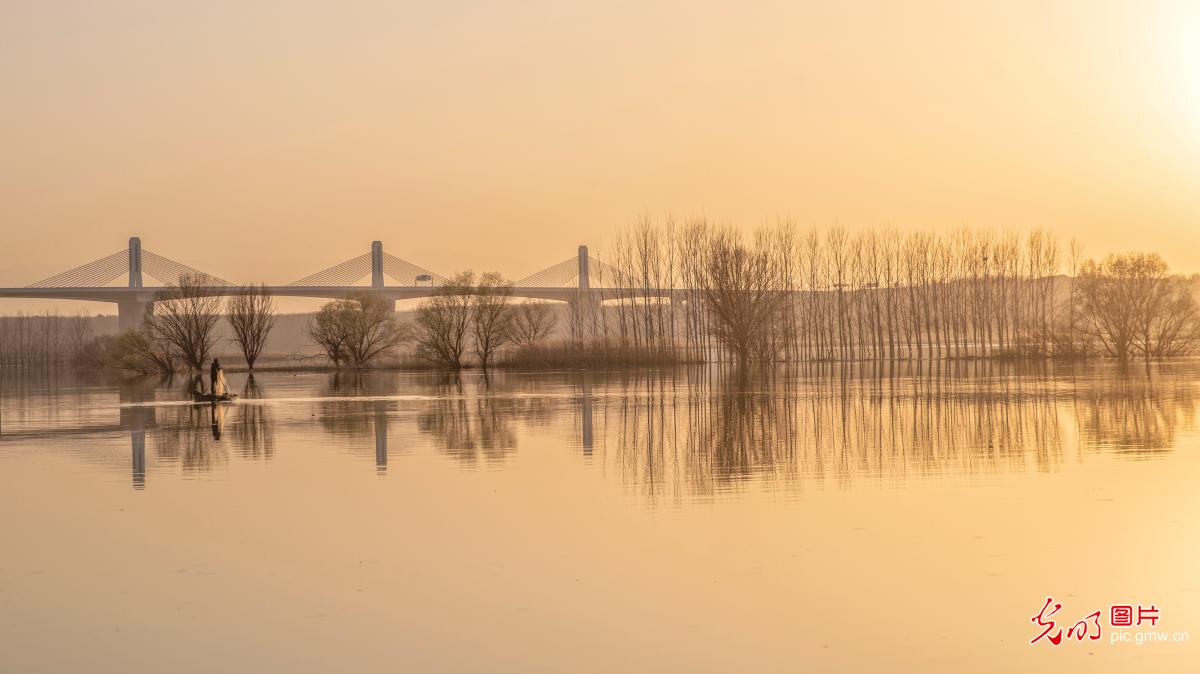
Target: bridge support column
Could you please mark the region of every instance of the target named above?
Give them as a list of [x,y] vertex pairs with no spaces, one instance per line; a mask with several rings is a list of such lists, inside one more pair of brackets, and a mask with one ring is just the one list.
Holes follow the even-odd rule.
[[577,291],[574,299],[569,302],[573,316],[572,330],[576,333],[576,338],[594,338],[596,334],[597,320],[601,309],[598,295],[590,289],[590,276],[589,253],[587,245],[579,245],[578,250],[578,278]]
[[143,287],[142,276],[142,251],[139,237],[130,237],[128,244],[128,287],[133,288],[139,288]]
[[384,285],[383,256],[382,243],[379,241],[373,241],[371,247],[371,256],[372,280],[371,285],[375,288],[382,288]]
[[120,332],[124,332],[130,329],[135,329],[141,326],[145,316],[147,303],[139,300],[124,300],[118,303],[118,328]]
[[[373,240],[371,248],[371,287],[381,289],[385,287],[385,278],[384,271],[382,242]],[[389,299],[381,294],[379,296],[388,303],[393,313],[396,311],[396,301]]]
[[578,249],[578,287],[580,291],[586,291],[590,288],[588,247],[585,245],[580,245]]

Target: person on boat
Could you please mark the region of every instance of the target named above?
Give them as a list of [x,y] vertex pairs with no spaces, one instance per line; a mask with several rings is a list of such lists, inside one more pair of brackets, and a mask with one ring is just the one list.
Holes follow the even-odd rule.
[[[224,392],[224,375],[218,359],[214,358],[210,367],[210,392],[215,396],[221,396]],[[218,390],[218,384],[221,384],[221,390]]]

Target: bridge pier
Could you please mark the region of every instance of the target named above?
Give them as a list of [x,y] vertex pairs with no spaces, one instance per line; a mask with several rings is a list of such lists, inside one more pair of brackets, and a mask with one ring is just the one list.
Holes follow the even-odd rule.
[[590,274],[589,253],[587,245],[579,245],[577,256],[578,273],[577,286],[574,298],[568,300],[573,318],[572,331],[576,333],[576,337],[594,336],[597,318],[601,309],[599,298],[590,288]]
[[383,267],[383,253],[381,241],[373,241],[371,245],[371,274],[372,280],[370,285],[374,288],[380,288],[384,287],[385,283]]
[[140,237],[131,237],[128,242],[128,287],[133,288],[139,288],[143,287],[142,274],[142,253]]
[[121,333],[131,329],[137,329],[142,325],[146,312],[147,302],[135,299],[118,301],[118,328]]
[[589,260],[588,247],[585,245],[580,245],[578,249],[578,289],[581,291],[586,291],[590,289]]
[[[383,260],[383,251],[381,241],[373,241],[371,247],[371,287],[375,289],[383,289],[386,283]],[[395,313],[396,309],[396,301],[387,297],[386,295],[379,293],[379,297],[389,304],[392,312]]]
[[[146,308],[146,303],[135,299],[122,300],[118,302],[118,330],[122,332],[140,327],[144,319]],[[128,288],[143,288],[142,271],[142,252],[140,238],[135,236],[130,238],[128,242]]]

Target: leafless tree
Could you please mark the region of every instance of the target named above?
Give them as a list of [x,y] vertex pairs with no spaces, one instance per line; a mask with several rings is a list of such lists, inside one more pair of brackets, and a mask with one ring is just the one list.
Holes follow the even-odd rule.
[[418,355],[432,363],[453,370],[461,370],[463,357],[469,345],[474,277],[473,272],[463,272],[440,286],[433,295],[418,308],[416,318],[416,342]]
[[351,309],[347,300],[337,300],[324,304],[309,320],[306,326],[306,333],[310,340],[320,347],[335,367],[339,367],[349,359],[347,346],[348,332],[345,326],[347,322],[346,315]]
[[1081,333],[1094,340],[1107,355],[1123,358],[1138,354],[1148,358],[1183,354],[1195,348],[1197,339],[1197,311],[1195,299],[1184,281],[1170,277],[1166,264],[1158,254],[1131,253],[1122,255],[1111,255],[1099,262],[1089,260],[1082,266],[1078,281],[1077,299]]
[[145,326],[148,335],[151,339],[171,346],[179,355],[184,365],[193,370],[201,371],[216,341],[214,330],[220,318],[221,298],[208,290],[206,279],[190,274],[183,274],[175,285],[156,293],[154,301],[146,311]]
[[410,333],[407,327],[397,322],[393,308],[390,302],[367,291],[362,291],[342,300],[336,300],[326,304],[310,321],[307,328],[308,336],[322,348],[337,368],[346,363],[355,368],[367,368],[379,357],[393,350],[407,339]]
[[132,329],[126,331],[116,338],[116,343],[107,357],[107,366],[142,374],[157,374],[170,375],[176,371],[179,359],[179,355],[172,343],[156,339],[145,329]]
[[511,281],[506,281],[498,272],[486,272],[481,275],[471,297],[471,328],[474,344],[474,349],[482,367],[486,370],[496,352],[501,348],[512,341],[512,308],[510,304],[513,285]]
[[264,286],[251,286],[242,286],[237,293],[230,297],[227,303],[227,318],[234,332],[236,341],[243,354],[249,369],[253,370],[255,363],[264,350],[268,337],[276,322],[274,299]]
[[71,347],[71,358],[76,363],[80,363],[87,345],[93,336],[92,317],[85,311],[81,310],[73,315],[68,320],[68,336]]
[[512,319],[509,326],[512,340],[519,348],[530,348],[542,342],[551,334],[555,327],[556,317],[554,307],[548,302],[526,302],[513,306],[512,311]]
[[747,245],[736,232],[726,229],[715,232],[709,242],[702,265],[702,289],[715,336],[735,359],[743,364],[763,355],[762,340],[771,321],[778,319],[779,310],[783,305],[783,297],[780,291],[780,270],[772,263],[770,253],[760,245],[752,247]]
[[347,316],[349,320],[346,350],[353,365],[358,368],[368,367],[375,359],[394,350],[410,337],[411,333],[409,326],[399,323],[396,319],[393,303],[369,292],[363,292],[354,294],[350,300],[354,306]]

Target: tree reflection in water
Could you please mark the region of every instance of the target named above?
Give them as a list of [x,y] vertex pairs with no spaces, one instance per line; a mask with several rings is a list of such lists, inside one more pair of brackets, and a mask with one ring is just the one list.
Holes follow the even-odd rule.
[[395,372],[364,373],[360,372],[338,372],[331,374],[321,397],[337,399],[319,403],[317,415],[320,424],[328,432],[348,440],[347,447],[353,454],[374,457],[377,475],[386,475],[389,454],[398,448],[395,443],[389,443],[390,416],[397,408],[396,400],[380,399],[395,395],[401,391],[400,375]]
[[1195,425],[1196,399],[1190,377],[1081,368],[1054,373],[1049,366],[1022,367],[993,363],[939,363],[921,366],[837,366],[745,373],[729,370],[703,370],[671,375],[648,375],[608,384],[605,395],[592,401],[595,416],[602,425],[602,461],[624,481],[651,496],[684,491],[701,495],[736,489],[751,476],[774,488],[793,490],[827,478],[841,485],[860,479],[894,480],[945,475],[1057,469],[1065,454],[1109,446],[1140,455],[1173,447],[1178,427]]
[[219,441],[224,425],[225,405],[202,404],[165,407],[158,409],[158,430],[153,436],[156,455],[159,460],[166,463],[179,463],[185,472],[206,472],[228,463],[228,452],[225,444]]
[[455,374],[442,377],[433,393],[436,397],[417,417],[417,428],[431,438],[437,448],[463,464],[501,463],[517,448],[517,435],[512,425],[512,419],[518,415],[529,415],[529,408],[523,409],[518,399],[507,395],[497,396],[490,377],[475,378],[471,385],[465,385],[461,376]]
[[242,458],[270,460],[274,454],[275,444],[274,426],[270,409],[267,405],[251,402],[265,397],[264,392],[253,374],[248,374],[244,388],[239,396],[241,401],[236,405],[236,418],[231,433]]
[[[768,488],[795,491],[820,482],[847,485],[864,479],[889,481],[953,475],[1056,470],[1065,463],[1112,450],[1122,457],[1153,457],[1174,447],[1180,432],[1196,425],[1195,365],[1167,364],[1123,369],[1112,365],[1020,365],[980,362],[937,362],[915,365],[829,365],[750,372],[713,368],[613,373],[504,374],[496,376],[381,373],[330,376],[312,410],[319,425],[353,453],[373,458],[378,472],[386,473],[390,454],[425,443],[464,465],[503,464],[516,452],[523,435],[557,434],[622,482],[649,495],[711,494],[740,489],[751,480]],[[243,393],[246,403],[232,406],[184,405],[122,410],[122,425],[133,432],[135,484],[145,469],[138,456],[139,438],[150,435],[159,460],[179,463],[187,471],[205,471],[228,462],[228,444],[246,459],[271,458],[276,441],[270,406],[250,403],[263,394],[252,378]],[[134,420],[134,412],[158,417]]]
[[1178,431],[1195,427],[1197,399],[1193,378],[1176,376],[1168,366],[1134,366],[1115,377],[1099,378],[1087,385],[1074,388],[1080,434],[1083,442],[1092,447],[1114,449],[1128,456],[1143,458],[1174,448]]

